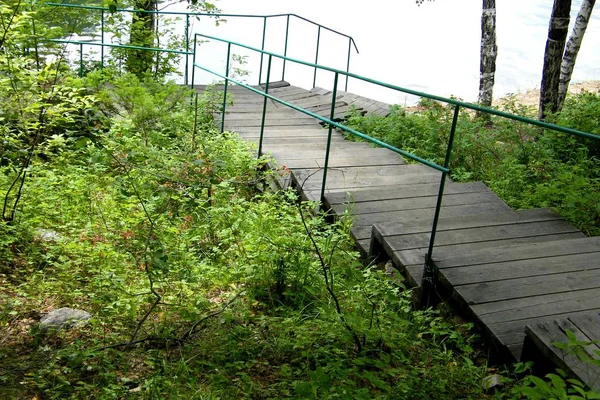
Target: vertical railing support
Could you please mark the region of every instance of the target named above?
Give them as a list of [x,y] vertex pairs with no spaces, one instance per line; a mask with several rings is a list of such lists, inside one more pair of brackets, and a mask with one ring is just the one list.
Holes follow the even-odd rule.
[[[352,38],[349,38],[349,41],[347,59],[346,72],[349,73],[350,67],[351,50],[352,42]],[[347,93],[348,89],[348,83],[349,77],[350,76],[346,75],[345,86],[345,90]]]
[[[319,25],[318,29],[317,40],[316,49],[315,64],[318,64],[319,50],[320,42],[321,30],[321,26]],[[317,68],[315,65],[314,73],[313,84],[313,89],[316,85],[317,69]]]
[[[262,41],[261,50],[263,50],[264,52],[265,46],[265,36],[266,34],[267,16],[263,17],[263,24]],[[258,85],[260,85],[261,84],[262,76],[264,53],[261,52],[261,57],[259,74]]]
[[[442,176],[440,181],[436,206],[428,248],[425,258],[424,272],[421,284],[421,306],[425,307],[429,306],[429,302],[432,291],[434,287],[434,281],[436,278],[436,267],[433,261],[432,255],[434,247],[438,223],[441,210],[445,184],[447,178],[448,172],[442,172]],[[450,161],[459,113],[460,106],[456,105],[454,109],[454,113],[443,167],[448,169]]]
[[[259,141],[258,154],[259,159],[262,155],[262,148],[265,122],[268,97],[264,96],[263,108],[262,113],[261,128]],[[267,70],[267,75],[266,79],[265,92],[267,95],[269,90],[270,76],[272,61],[272,56],[273,55],[269,54]]]
[[197,41],[197,37],[195,34],[194,37],[193,44],[192,69],[191,84],[189,88],[194,89],[195,78],[195,74],[196,66],[195,68],[196,61]]
[[[104,43],[105,35],[105,12],[103,8],[101,11],[101,43]],[[105,68],[104,67],[104,45],[102,45],[101,48],[101,69]]]
[[79,77],[83,77],[83,45],[81,42],[79,48],[80,55],[79,59],[80,63],[79,68]]
[[[189,52],[189,14],[186,14],[185,36],[185,44],[186,52]],[[187,87],[188,82],[189,60],[189,54],[185,54],[186,59],[185,68],[184,83]]]
[[[286,57],[287,57],[288,43],[289,33],[290,15],[287,15],[286,28],[285,40],[284,49],[284,57]],[[284,58],[283,61],[282,75],[282,79],[280,80],[284,81],[285,79],[286,59]]]
[[224,127],[226,110],[227,99],[228,85],[229,79],[228,81],[230,64],[231,47],[231,43],[228,43],[227,56],[226,64],[225,79],[223,97],[222,111],[221,122],[221,133],[225,132],[224,131]]
[[[325,193],[330,152],[331,148],[331,141],[333,130],[333,125],[329,123],[326,151],[324,164],[323,169],[323,175],[321,191],[320,198],[322,208],[323,207],[325,198]],[[339,74],[340,73],[336,72],[334,78],[334,83],[333,87],[331,108],[329,120],[333,121],[335,117],[335,110],[337,93]]]

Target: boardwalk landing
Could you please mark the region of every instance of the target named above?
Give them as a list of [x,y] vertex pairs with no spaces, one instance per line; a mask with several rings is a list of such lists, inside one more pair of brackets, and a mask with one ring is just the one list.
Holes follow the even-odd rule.
[[[513,211],[481,182],[459,184],[448,182],[446,189],[433,259],[440,268],[439,280],[461,310],[482,326],[487,336],[502,354],[520,358],[527,324],[600,311],[600,237],[588,238],[556,214],[546,209]],[[334,133],[328,176],[325,204],[339,215],[348,209],[354,217],[353,235],[360,250],[366,255],[382,251],[390,257],[412,285],[419,285],[434,211],[440,173],[423,165],[408,164],[393,152],[366,144],[346,141],[340,133]],[[271,153],[277,161],[290,169],[292,184],[302,188],[302,196],[315,201],[319,198],[327,132],[312,118],[269,100],[263,147],[265,153]],[[251,141],[258,141],[263,98],[240,87],[233,87],[234,103],[227,110],[225,127]],[[331,95],[323,89],[306,90],[281,82],[269,90],[271,94],[322,115],[329,116]],[[351,104],[371,112],[386,113],[387,107],[382,103],[341,92],[336,110],[336,118],[343,117]]]

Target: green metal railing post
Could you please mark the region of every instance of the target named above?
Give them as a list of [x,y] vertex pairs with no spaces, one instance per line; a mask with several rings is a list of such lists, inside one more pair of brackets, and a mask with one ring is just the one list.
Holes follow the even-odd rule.
[[[318,29],[317,40],[316,49],[315,64],[318,64],[319,50],[320,42],[321,30],[321,26],[319,26]],[[316,65],[314,69],[313,88],[317,85],[316,84],[317,69]]]
[[[104,43],[105,35],[105,13],[104,8],[101,12],[101,42]],[[104,67],[104,46],[101,46],[101,69],[105,68]]]
[[[265,45],[266,26],[267,24],[267,19],[266,15],[263,19],[263,23],[262,40],[261,50],[264,51]],[[261,57],[259,74],[258,85],[262,84],[261,83],[262,77],[263,62],[264,58],[264,53],[261,53]]]
[[[352,40],[353,39],[349,38],[348,52],[347,59],[346,72],[349,73],[350,66],[351,50]],[[348,90],[348,84],[349,76],[350,75],[346,74],[345,89],[346,93]]]
[[192,68],[191,85],[191,89],[194,89],[195,77],[195,69],[194,65],[196,62],[197,41],[197,36],[195,35],[194,34],[193,49],[195,51],[191,52],[193,53]]
[[221,133],[225,132],[224,131],[225,115],[226,111],[227,97],[229,78],[228,80],[229,74],[230,61],[231,49],[231,43],[228,43],[227,58],[226,64],[225,79],[225,84],[224,89],[222,109],[221,126]]
[[[320,197],[321,205],[323,206],[325,199],[326,182],[327,178],[328,166],[331,147],[331,141],[333,129],[333,125],[329,123],[326,151],[324,164],[323,169],[323,175],[321,192]],[[337,92],[339,73],[336,72],[334,76],[334,82],[332,96],[332,100],[329,120],[333,121],[335,117],[335,111]]]
[[[259,143],[258,154],[259,159],[262,155],[262,147],[264,132],[266,114],[268,97],[264,95],[263,109],[262,114],[261,127]],[[270,80],[270,76],[272,61],[272,55],[269,55],[268,61],[266,83],[265,90],[265,94],[268,94]]]
[[[189,14],[186,14],[185,36],[185,46],[186,52],[189,52]],[[187,87],[188,82],[189,60],[189,54],[186,55],[185,72],[184,79],[184,83]]]
[[[285,40],[284,49],[284,57],[286,57],[287,57],[288,44],[289,32],[290,15],[287,15],[286,28]],[[284,81],[285,79],[286,59],[284,58],[283,61],[282,75],[282,79],[280,80]]]
[[[441,178],[431,232],[428,248],[425,258],[424,272],[421,284],[421,305],[426,308],[429,304],[429,300],[436,276],[436,269],[432,257],[439,218],[441,210],[445,184],[448,173],[444,171]],[[458,120],[460,107],[455,104],[454,113],[443,167],[448,169]]]
[[79,77],[83,77],[83,45],[81,42],[79,46],[80,47],[79,52],[80,52],[79,63],[80,61],[79,70]]

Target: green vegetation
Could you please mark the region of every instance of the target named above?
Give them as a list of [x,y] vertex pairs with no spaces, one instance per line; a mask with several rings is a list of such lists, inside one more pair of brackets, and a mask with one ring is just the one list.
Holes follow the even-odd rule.
[[[263,161],[254,160],[251,149],[233,134],[220,134],[210,123],[194,127],[196,110],[189,106],[189,93],[174,85],[138,80],[134,75],[112,76],[105,70],[77,80],[66,70],[52,86],[36,94],[54,96],[42,125],[30,125],[39,130],[38,139],[28,136],[18,112],[6,125],[12,147],[4,149],[0,194],[9,206],[2,223],[1,284],[1,327],[0,376],[3,398],[87,398],[274,398],[477,397],[486,365],[473,363],[472,338],[459,332],[465,328],[445,321],[436,311],[412,311],[410,294],[374,269],[361,267],[344,225],[328,225],[310,212],[314,205],[300,203],[293,192],[275,193],[261,192],[270,173],[259,172]],[[81,308],[94,314],[88,326],[65,331],[37,329],[39,313],[65,306]],[[209,94],[199,105],[200,121],[209,120],[203,110],[213,108]],[[19,178],[28,173],[21,191],[8,191]]]
[[[553,207],[566,219],[589,235],[600,235],[600,144],[502,118],[481,119],[466,110],[460,112],[451,161],[452,179],[459,182],[472,181],[483,181],[510,206],[518,208]],[[414,111],[408,111],[398,106],[393,106],[388,117],[354,114],[348,119],[348,125],[362,132],[427,159],[443,164],[454,108],[424,99]],[[600,135],[600,95],[589,93],[583,93],[568,98],[561,113],[549,116],[548,120],[560,125]],[[505,104],[503,110],[531,117],[535,111],[519,105],[513,99]]]
[[[368,399],[536,398],[550,390],[555,394],[565,390],[564,379],[552,377],[552,384],[529,376],[516,384],[506,377],[504,392],[485,393],[480,382],[490,372],[471,327],[437,310],[413,310],[410,292],[373,266],[362,266],[343,223],[327,224],[322,215],[313,215],[314,204],[301,203],[293,191],[268,192],[272,172],[264,171],[265,160],[254,159],[255,150],[232,133],[219,133],[211,120],[216,96],[208,91],[192,106],[190,91],[147,74],[125,74],[110,68],[95,71],[92,63],[84,78],[77,78],[64,59],[40,44],[43,38],[60,37],[64,32],[43,28],[44,14],[18,1],[0,5],[0,131],[0,201],[0,399],[142,399],[317,398]],[[87,324],[69,329],[43,329],[38,322],[43,314],[62,307],[80,308],[93,314]],[[514,373],[527,372],[521,364]]]

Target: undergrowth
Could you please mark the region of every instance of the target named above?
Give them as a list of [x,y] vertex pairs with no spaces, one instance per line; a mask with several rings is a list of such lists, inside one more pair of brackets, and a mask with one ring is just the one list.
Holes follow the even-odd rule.
[[[1,5],[0,78],[0,200],[0,397],[4,399],[162,399],[307,398],[374,399],[536,398],[545,393],[561,394],[566,387],[553,377],[550,384],[536,378],[506,377],[502,386],[484,393],[482,378],[493,371],[476,348],[472,326],[451,319],[436,310],[413,310],[411,292],[372,266],[363,266],[349,236],[349,226],[343,223],[327,224],[323,215],[314,215],[315,204],[303,203],[293,191],[271,192],[264,159],[254,159],[255,149],[230,132],[220,133],[211,120],[219,94],[211,90],[194,102],[186,89],[150,76],[126,74],[107,68],[76,79],[62,53],[42,39],[72,35],[50,20],[43,4],[9,0]],[[433,104],[420,117],[399,114],[387,120],[356,120],[380,131],[390,120],[424,133],[425,147],[417,141],[410,146],[435,158],[441,142],[434,127],[448,123],[448,111]],[[463,115],[460,127],[482,141],[460,143],[456,157],[466,168],[455,168],[455,179],[476,177],[466,166],[490,150],[478,123]],[[87,324],[69,329],[42,329],[39,318],[60,307],[80,308],[93,314]],[[528,131],[510,132],[529,138],[514,157],[524,157],[547,140]],[[576,143],[560,154],[566,166],[582,146]],[[591,174],[597,167],[596,160],[585,155]]]
[[[114,76],[105,70],[81,79],[65,77],[58,84],[71,90],[75,114],[87,107],[78,99],[94,105],[94,118],[80,122],[81,131],[95,130],[92,136],[54,130],[36,144],[13,218],[1,222],[0,288],[0,377],[2,398],[277,398],[441,398],[474,397],[482,394],[479,383],[486,371],[485,363],[471,361],[476,357],[467,328],[447,321],[434,310],[412,311],[410,293],[373,268],[363,268],[344,224],[328,225],[311,204],[301,203],[294,192],[271,193],[263,190],[270,173],[261,172],[264,161],[253,158],[253,150],[233,133],[219,133],[205,115],[195,118],[195,109],[189,105],[189,93],[175,85],[144,82],[132,75]],[[94,316],[87,326],[71,330],[40,330],[37,322],[43,313],[62,307],[82,308]],[[0,195],[12,204],[16,196],[7,191],[19,174],[18,161],[1,166]],[[199,103],[199,114],[214,107],[209,93]]]

